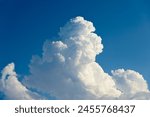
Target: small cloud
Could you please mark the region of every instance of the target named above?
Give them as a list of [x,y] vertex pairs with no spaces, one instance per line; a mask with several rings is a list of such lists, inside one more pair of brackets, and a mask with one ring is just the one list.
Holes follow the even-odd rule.
[[0,80],[0,91],[4,93],[6,99],[36,99],[36,94],[30,92],[26,87],[21,84],[22,83],[18,81],[16,72],[14,70],[15,66],[14,63],[10,63],[12,64],[8,64],[2,71],[2,78]]
[[[118,89],[123,92],[123,96],[122,94],[121,98],[130,98],[128,99],[135,97],[133,98],[138,98],[137,99],[141,97],[141,96],[140,94],[144,94],[149,93],[147,82],[145,81],[142,75],[137,72],[136,72],[132,70],[126,70],[126,71],[123,69],[117,69],[119,70],[112,71],[113,76],[112,76],[115,81],[116,84]],[[142,98],[144,98],[144,97],[143,95]],[[146,99],[147,97],[147,96],[145,97]],[[136,97],[135,96],[136,94]]]

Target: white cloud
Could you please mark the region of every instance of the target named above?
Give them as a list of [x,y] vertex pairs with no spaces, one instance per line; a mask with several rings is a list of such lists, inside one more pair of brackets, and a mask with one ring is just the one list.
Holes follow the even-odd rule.
[[[31,96],[25,93],[30,91],[24,86],[35,89],[40,92],[48,94],[50,96],[56,97],[56,99],[150,99],[150,92],[148,88],[147,84],[142,75],[132,70],[128,70],[120,69],[112,71],[112,76],[104,72],[102,68],[95,60],[96,56],[103,51],[103,46],[101,37],[94,32],[95,28],[92,22],[86,20],[82,17],[77,17],[72,19],[63,27],[60,30],[58,39],[62,41],[54,41],[52,42],[48,40],[44,42],[43,48],[43,52],[41,57],[37,55],[32,58],[30,66],[30,75],[25,76],[23,83],[25,86],[22,85],[16,78],[16,73],[12,70],[7,70],[7,74],[9,74],[9,80],[14,76],[13,81],[9,82],[12,84],[6,83],[7,80],[5,75],[2,76],[2,84],[7,84],[9,87],[16,83],[23,88],[17,88],[14,90],[23,89],[16,92],[29,97]],[[6,88],[2,89],[8,97],[11,97],[12,93],[8,94]],[[3,75],[6,72],[3,69]]]
[[12,64],[9,64],[3,69],[2,74],[2,78],[0,80],[0,91],[3,92],[4,92],[6,100],[7,99],[38,99],[36,98],[37,96],[38,95],[31,92],[24,86],[18,81],[16,72],[14,70],[15,66],[14,63],[10,63]]
[[[65,26],[61,28],[59,34],[59,38],[63,41],[58,41],[54,42],[48,41],[45,42],[43,48],[43,57],[34,56],[30,65],[30,69],[31,75],[26,77],[25,84],[30,87],[37,89],[40,91],[47,93],[54,96],[59,99],[121,99],[126,99],[134,97],[138,92],[145,93],[149,93],[146,82],[141,75],[136,72],[130,70],[124,71],[119,70],[113,71],[113,77],[104,72],[100,65],[95,61],[95,57],[102,52],[103,46],[101,42],[101,37],[94,33],[95,29],[92,22],[87,21],[82,17],[77,17],[70,20]],[[122,78],[119,81],[119,75]],[[124,76],[123,77],[123,72],[124,72]]]
[[[113,78],[115,81],[118,89],[123,92],[123,95],[120,97],[123,99],[129,98],[129,99],[131,98],[132,100],[133,97],[138,99],[143,98],[144,98],[144,95],[146,96],[145,98],[149,98],[147,97],[147,93],[149,93],[149,92],[147,84],[142,75],[137,72],[136,72],[132,70],[126,70],[126,71],[123,69],[117,69],[119,70],[112,71],[113,77]],[[136,94],[136,98],[135,96]],[[143,95],[140,95],[141,94]]]
[[77,17],[72,19],[60,30],[59,37],[62,41],[50,42],[52,41],[45,41],[43,49],[43,56],[41,57],[37,56],[33,57],[32,61],[30,65],[30,69],[31,75],[26,77],[25,84],[29,87],[37,89],[40,91],[47,93],[54,96],[58,99],[97,99],[105,97],[109,97],[116,98],[122,93],[116,88],[115,83],[111,77],[106,73],[103,70],[95,61],[96,55],[102,52],[103,46],[101,42],[101,37],[94,33],[95,28],[91,22],[87,21],[82,17]]

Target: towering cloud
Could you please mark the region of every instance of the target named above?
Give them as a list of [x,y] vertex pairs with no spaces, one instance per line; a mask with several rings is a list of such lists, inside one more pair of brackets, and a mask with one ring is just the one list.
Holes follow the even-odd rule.
[[95,62],[96,55],[102,52],[103,46],[101,43],[101,39],[98,35],[94,33],[95,28],[91,22],[87,21],[82,17],[77,17],[70,20],[64,27],[60,29],[59,37],[61,41],[54,41],[56,42],[47,41],[44,43],[43,50],[43,57],[35,56],[33,58],[30,67],[31,75],[26,77],[25,84],[29,87],[37,89],[40,91],[47,93],[54,96],[59,99],[97,99],[105,97],[109,97],[116,98],[122,93],[116,88],[115,83],[109,75],[105,73],[101,67]]
[[[52,41],[48,40],[44,42],[42,56],[35,55],[32,59],[30,65],[30,75],[25,76],[23,82],[24,86],[16,79],[16,74],[13,70],[13,66],[11,70],[3,70],[1,79],[2,89],[8,97],[12,98],[13,94],[11,93],[8,94],[6,88],[6,83],[8,87],[12,87],[13,84],[17,84],[19,86],[14,90],[20,90],[16,93],[20,93],[26,99],[30,99],[31,97],[28,92],[31,92],[26,87],[30,88],[56,98],[57,99],[150,99],[150,92],[148,88],[147,84],[143,77],[138,73],[132,70],[128,70],[120,69],[112,71],[112,75],[105,73],[101,66],[95,61],[96,56],[103,51],[103,46],[101,37],[95,33],[95,28],[92,22],[86,20],[82,17],[77,17],[72,19],[67,23],[60,30],[58,39],[62,41]],[[14,79],[7,83],[7,74],[9,75],[8,79]],[[15,97],[17,98],[24,99],[21,97]],[[13,92],[10,88],[9,91],[10,92]],[[10,66],[9,64],[6,68]]]

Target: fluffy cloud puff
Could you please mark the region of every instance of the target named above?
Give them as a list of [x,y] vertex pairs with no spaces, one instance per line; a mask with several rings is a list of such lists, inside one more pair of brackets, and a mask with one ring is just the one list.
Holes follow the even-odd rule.
[[137,72],[136,72],[132,70],[126,70],[126,71],[123,69],[117,69],[119,70],[112,71],[113,76],[112,76],[114,80],[116,83],[118,89],[123,92],[123,95],[120,96],[120,99],[150,99],[150,93],[148,89],[148,86],[142,75]]
[[[56,98],[57,99],[150,99],[150,92],[148,88],[147,84],[143,77],[138,73],[132,70],[128,70],[120,69],[112,71],[112,75],[105,73],[101,66],[95,61],[96,56],[103,51],[103,46],[101,37],[95,33],[95,28],[92,22],[86,20],[82,17],[77,17],[72,19],[67,23],[60,30],[58,39],[62,41],[52,41],[48,40],[44,42],[42,56],[35,55],[32,59],[30,65],[30,75],[25,76],[23,82],[24,86],[18,81],[15,74],[17,74],[12,70],[10,70],[9,77],[13,77],[12,78],[11,84],[7,83],[8,85],[15,84],[14,79],[19,86],[16,90],[19,90],[20,95],[27,95],[26,99],[31,99],[27,97],[29,96],[27,92],[31,92],[26,87],[30,88]],[[2,84],[7,81],[6,76],[4,81],[4,76],[3,75],[1,80]],[[2,85],[3,91],[7,92],[5,86]],[[10,93],[10,97],[6,92],[5,94],[11,98],[12,93]],[[18,98],[22,99],[21,97]]]
[[2,78],[0,80],[0,91],[4,93],[6,99],[31,99],[29,100],[34,99],[39,99],[37,98],[38,96],[37,94],[30,91],[18,81],[16,72],[14,70],[15,66],[14,63],[10,63],[12,64],[8,64],[2,71]]

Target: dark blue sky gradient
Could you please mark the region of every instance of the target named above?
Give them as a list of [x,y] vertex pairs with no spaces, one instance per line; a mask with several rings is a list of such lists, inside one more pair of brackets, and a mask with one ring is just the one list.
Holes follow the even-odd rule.
[[132,69],[137,71],[142,74],[149,83],[150,85],[150,2],[143,0],[0,0],[0,70],[6,65],[11,62],[14,62],[16,65],[16,69],[17,73],[21,75],[28,74],[29,70],[28,66],[30,62],[32,55],[36,54],[41,55],[42,51],[42,45],[46,39],[54,39],[59,31],[59,28],[65,24],[69,19],[78,16],[82,16],[86,19],[92,21],[96,29],[96,33],[102,37],[104,46],[104,52],[99,56],[97,56],[97,60],[106,72],[110,73],[112,69],[114,70],[119,68]]

